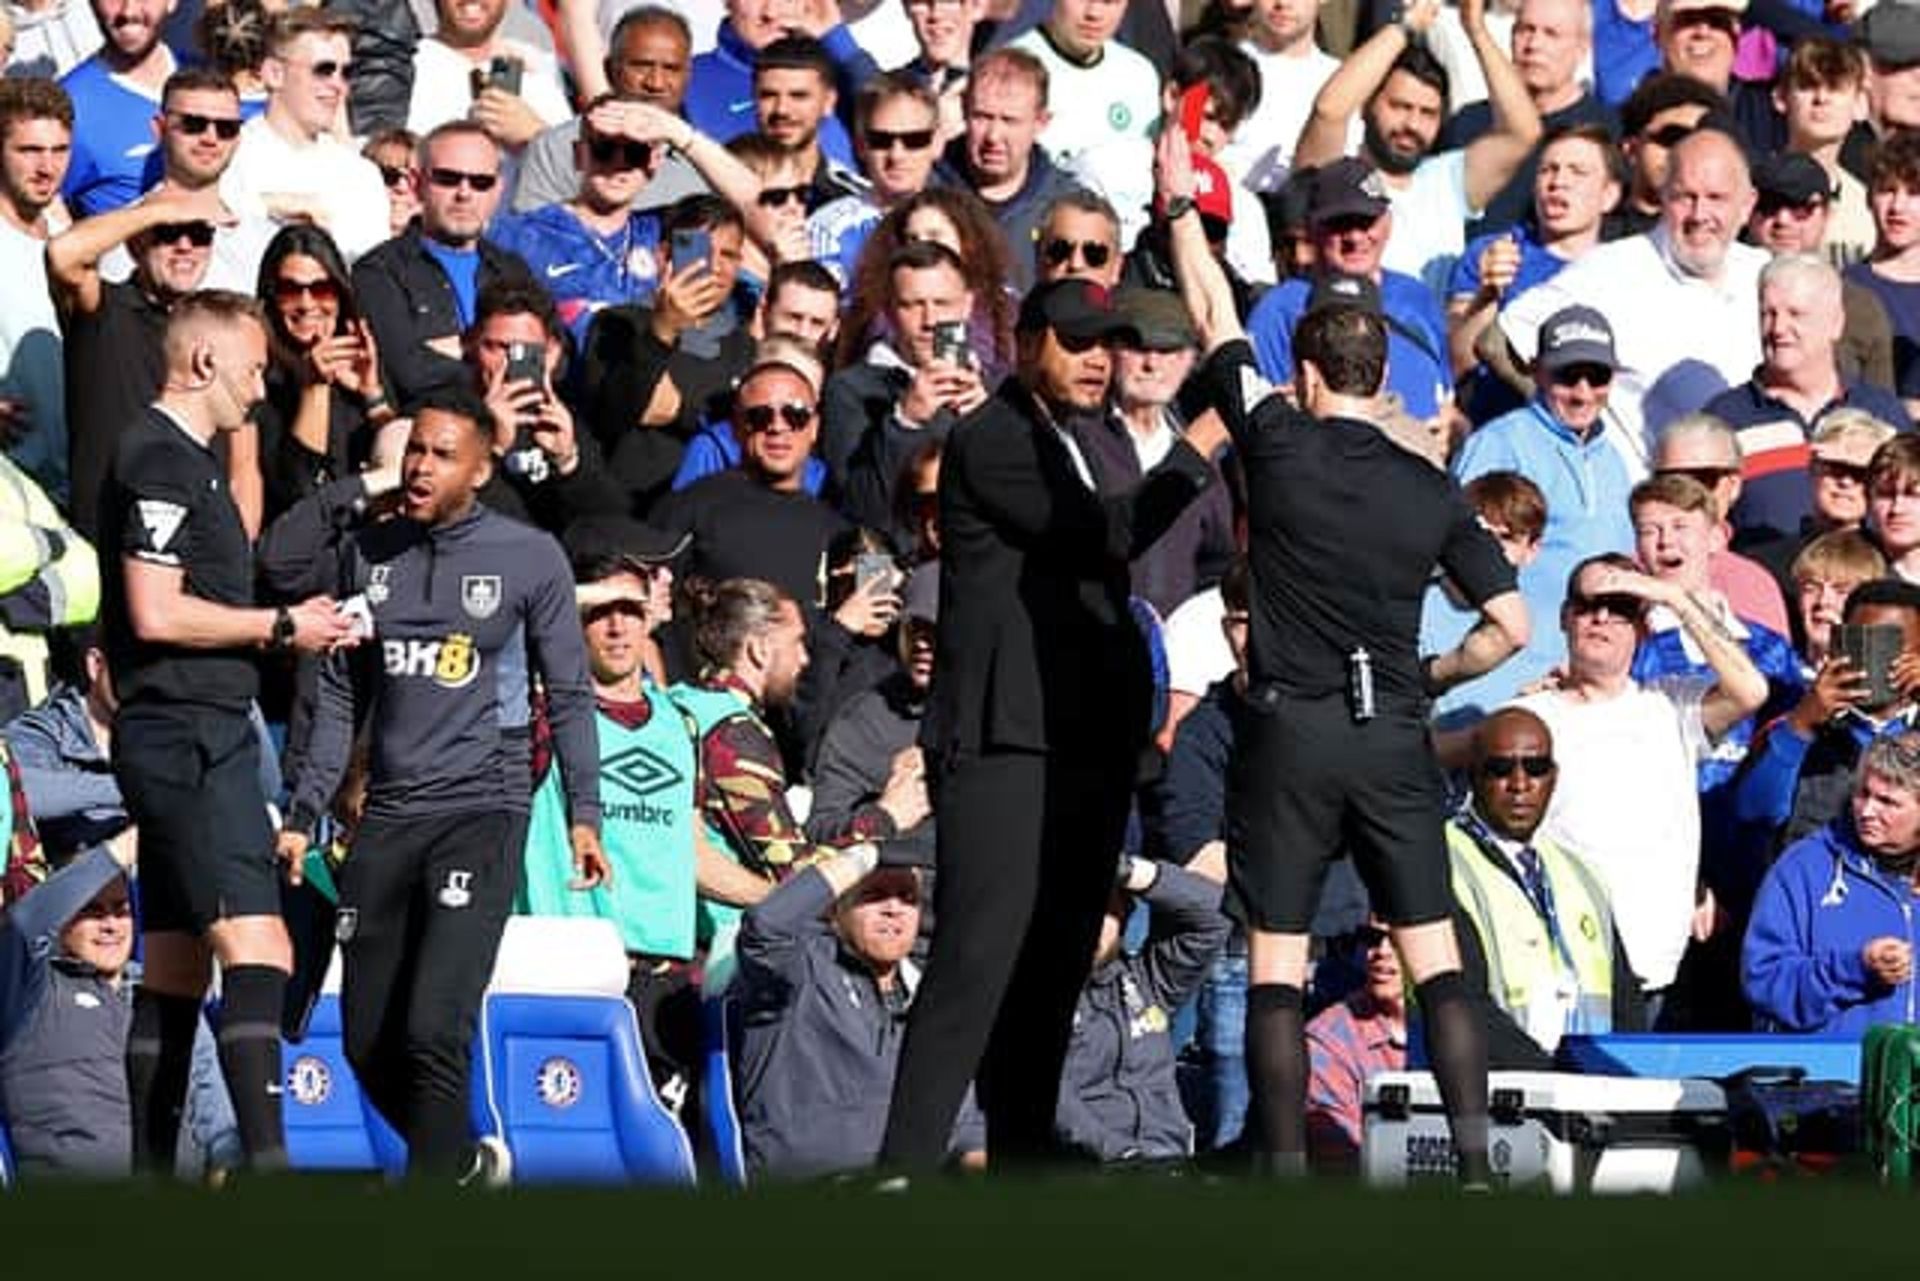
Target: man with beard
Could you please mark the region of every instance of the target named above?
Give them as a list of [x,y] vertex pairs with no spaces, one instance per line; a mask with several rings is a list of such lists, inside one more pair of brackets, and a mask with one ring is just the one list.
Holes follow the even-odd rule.
[[808,214],[828,202],[861,190],[861,180],[825,152],[822,145],[824,124],[835,119],[837,96],[834,64],[823,45],[810,36],[790,35],[772,42],[760,51],[754,66],[752,84],[758,132],[781,149],[800,179],[793,187],[768,187],[759,194],[761,208],[772,209],[779,200],[800,200]]
[[1464,245],[1464,228],[1520,171],[1541,135],[1540,113],[1521,78],[1487,29],[1484,0],[1462,0],[1460,18],[1487,82],[1492,118],[1489,129],[1460,150],[1434,151],[1447,112],[1449,87],[1444,69],[1415,37],[1431,27],[1440,9],[1437,0],[1415,0],[1399,23],[1387,24],[1355,51],[1320,90],[1294,156],[1297,165],[1323,165],[1345,154],[1350,118],[1363,109],[1365,135],[1361,153],[1383,174],[1394,205],[1397,233],[1387,247],[1386,266],[1423,278],[1438,295]]
[[150,123],[160,104],[162,88],[178,67],[173,54],[162,41],[162,28],[174,8],[174,0],[94,0],[93,11],[106,40],[98,52],[63,77],[60,83],[74,103],[77,125],[63,194],[74,215],[89,216],[125,206],[140,194],[147,157],[155,145]]
[[10,456],[56,498],[64,500],[67,492],[67,423],[60,326],[47,284],[46,245],[54,227],[48,211],[58,197],[70,154],[73,108],[65,93],[46,79],[0,80],[0,277],[9,282],[9,301],[0,311],[0,432]]

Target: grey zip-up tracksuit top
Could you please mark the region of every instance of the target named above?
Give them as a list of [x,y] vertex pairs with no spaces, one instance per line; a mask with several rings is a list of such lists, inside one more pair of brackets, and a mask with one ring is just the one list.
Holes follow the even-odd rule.
[[373,637],[328,659],[322,668],[308,758],[294,789],[288,825],[307,832],[325,811],[347,766],[358,712],[371,717],[368,817],[417,819],[500,807],[525,812],[531,801],[530,751],[533,679],[539,677],[573,823],[599,827],[598,749],[587,657],[568,565],[552,537],[477,505],[465,517],[437,527],[399,519],[357,530],[347,548],[341,596],[364,594],[374,621]]

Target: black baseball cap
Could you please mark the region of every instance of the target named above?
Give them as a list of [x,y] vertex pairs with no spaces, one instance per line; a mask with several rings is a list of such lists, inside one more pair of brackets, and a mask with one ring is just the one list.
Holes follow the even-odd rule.
[[1135,331],[1135,327],[1115,305],[1111,290],[1094,282],[1076,277],[1035,284],[1023,299],[1017,322],[1018,332],[1031,333],[1051,329],[1061,336],[1072,339],[1098,339]]
[[1779,153],[1762,157],[1755,164],[1753,170],[1753,185],[1760,201],[1786,206],[1804,206],[1818,199],[1833,200],[1836,194],[1834,183],[1820,163],[1809,156],[1798,153]]
[[1326,273],[1316,279],[1311,289],[1303,316],[1330,309],[1344,309],[1383,314],[1381,295],[1375,282],[1366,277],[1343,273]]
[[1856,39],[1874,61],[1890,67],[1902,67],[1920,63],[1920,8],[1910,4],[1889,2],[1878,4],[1864,15],[1856,25]]
[[1309,224],[1316,226],[1335,219],[1351,217],[1377,218],[1390,207],[1391,202],[1383,181],[1371,165],[1357,157],[1344,157],[1317,169],[1314,174],[1308,213]]
[[1601,366],[1613,371],[1619,368],[1611,326],[1605,316],[1595,308],[1573,304],[1553,313],[1542,324],[1539,331],[1538,369],[1548,373],[1574,366]]

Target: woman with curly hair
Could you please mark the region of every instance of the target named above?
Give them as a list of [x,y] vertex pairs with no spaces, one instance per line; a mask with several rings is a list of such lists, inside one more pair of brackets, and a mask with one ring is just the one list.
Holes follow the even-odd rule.
[[985,204],[970,192],[949,188],[930,188],[894,207],[875,229],[862,248],[854,271],[837,363],[842,367],[861,361],[876,342],[895,340],[886,316],[890,266],[898,249],[925,240],[942,243],[959,257],[976,302],[970,329],[976,340],[982,380],[990,389],[1011,370],[1013,359],[1013,324],[1017,300],[1007,287],[1010,259],[1004,236]]

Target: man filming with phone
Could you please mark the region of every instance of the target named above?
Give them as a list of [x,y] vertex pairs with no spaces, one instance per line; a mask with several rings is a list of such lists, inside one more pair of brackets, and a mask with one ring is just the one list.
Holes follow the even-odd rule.
[[437,0],[438,33],[419,42],[414,55],[413,86],[406,128],[422,135],[452,120],[468,119],[479,125],[501,147],[516,152],[546,127],[568,120],[573,115],[553,55],[502,34],[508,0],[471,1]]

